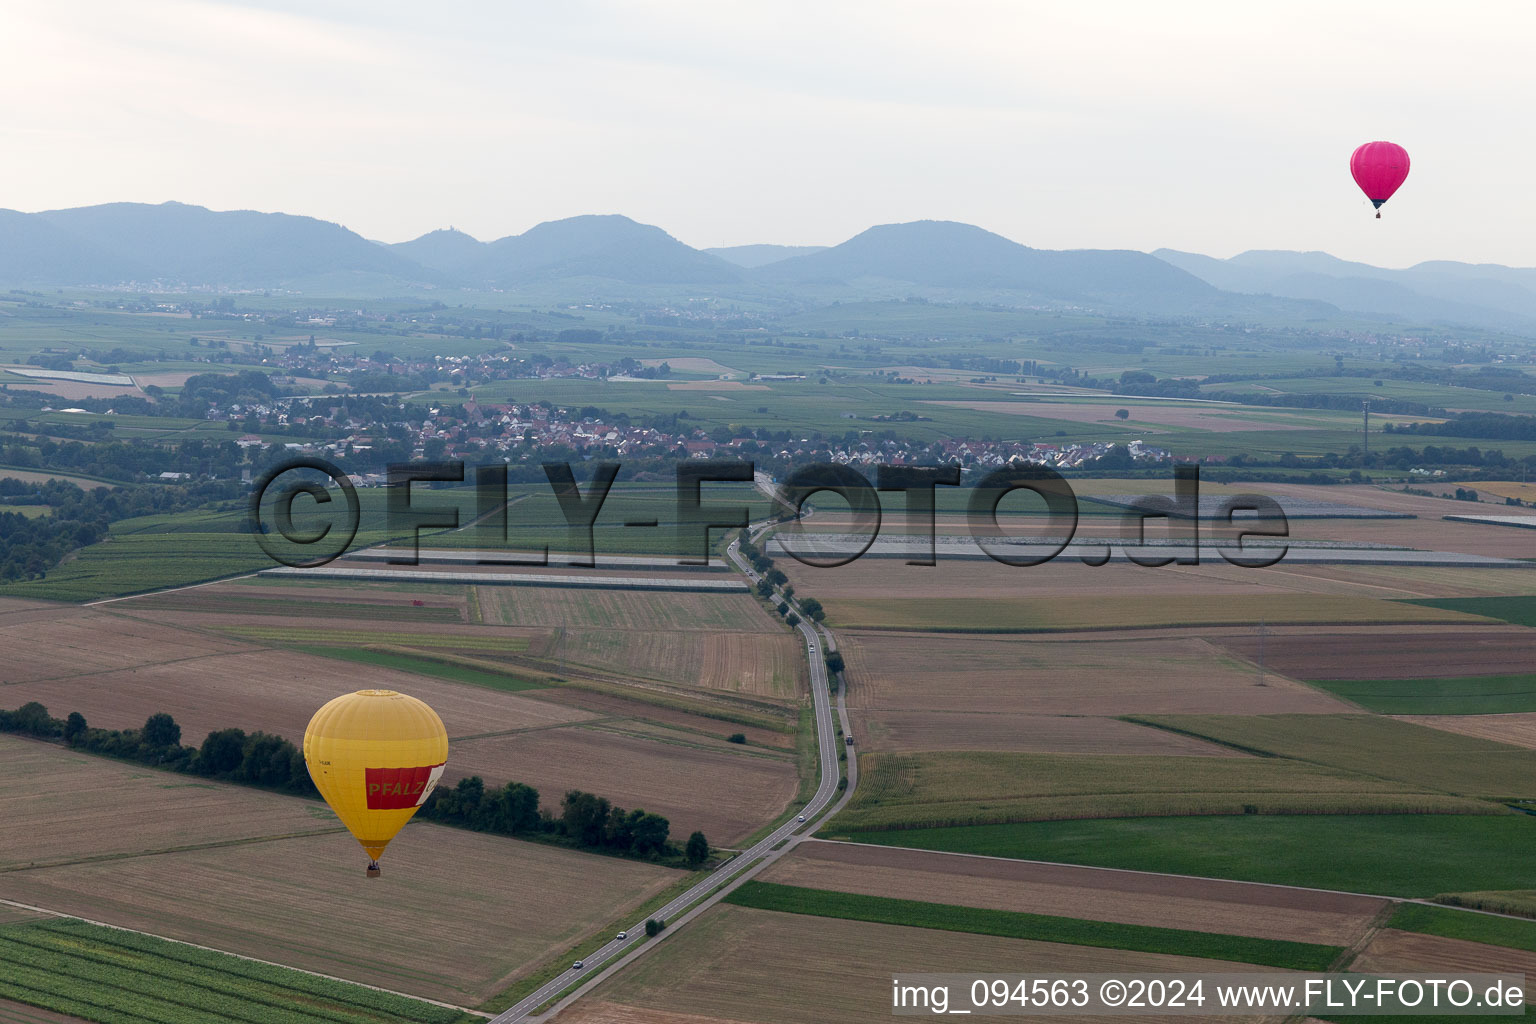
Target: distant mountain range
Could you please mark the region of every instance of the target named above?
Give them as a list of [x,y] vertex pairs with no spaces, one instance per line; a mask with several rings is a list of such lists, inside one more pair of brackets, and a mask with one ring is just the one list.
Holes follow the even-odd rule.
[[1536,270],[1432,261],[1404,270],[1386,270],[1317,253],[1252,251],[1224,260],[1171,250],[1039,250],[971,225],[929,220],[873,227],[834,247],[753,245],[701,250],[687,246],[662,230],[618,215],[582,216],[540,224],[521,234],[485,243],[452,228],[393,245],[374,243],[339,225],[307,217],[242,211],[218,212],[179,203],[155,205],[121,203],[29,214],[0,209],[0,286],[291,290],[315,295],[394,294],[463,289],[548,296],[679,297],[695,295],[803,302],[906,297],[1162,315],[1278,312],[1297,317],[1343,311],[1411,323],[1440,322],[1536,333]]
[[1161,248],[1152,254],[1224,291],[1326,302],[1340,309],[1410,321],[1455,323],[1530,333],[1536,325],[1536,270],[1440,261],[1425,262],[1400,271],[1341,260],[1322,252],[1252,250],[1224,260]]

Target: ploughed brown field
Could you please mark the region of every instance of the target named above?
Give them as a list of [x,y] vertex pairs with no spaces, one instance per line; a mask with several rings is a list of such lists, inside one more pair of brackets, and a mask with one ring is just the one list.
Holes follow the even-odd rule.
[[[8,842],[0,881],[1,898],[436,999],[475,1004],[502,990],[518,976],[676,881],[680,871],[424,823],[409,824],[384,854],[382,879],[364,878],[365,854],[321,803],[125,765],[48,745],[0,736],[0,814],[21,847]],[[54,866],[16,867],[34,859]]]
[[1365,973],[1516,973],[1525,975],[1527,1002],[1536,992],[1536,953],[1439,936],[1385,929],[1376,934],[1350,966],[1350,970]]
[[69,751],[53,744],[0,734],[0,822],[4,823],[5,842],[0,845],[0,898],[21,899],[10,885],[19,875],[15,870],[33,865],[67,863],[86,858],[129,856],[148,851],[334,832],[342,826],[320,803],[209,782]]
[[[1536,630],[1504,625],[1470,625],[1462,629],[1429,633],[1409,625],[1390,632],[1349,630],[1328,634],[1266,636],[1263,641],[1265,664],[1271,670],[1297,679],[1348,680],[1457,677],[1475,674],[1516,674],[1529,672],[1536,663]],[[1257,658],[1260,642],[1257,636],[1236,636],[1213,641],[1222,648],[1244,658]]]
[[1515,713],[1479,715],[1440,715],[1394,716],[1405,722],[1507,744],[1536,749],[1536,713]]
[[685,840],[693,830],[702,830],[714,845],[731,845],[781,814],[799,786],[793,758],[705,740],[694,746],[674,732],[679,742],[617,733],[596,728],[545,729],[462,741],[452,744],[446,779],[479,774],[489,783],[520,781],[537,788],[545,805],[558,810],[561,795],[572,788],[594,792],[629,810],[643,809],[669,818],[674,839]]
[[1371,897],[1214,880],[1006,860],[815,840],[802,843],[762,874],[762,881],[886,897],[1199,931],[1349,946],[1363,936],[1370,921],[1388,905],[1388,901]]
[[1009,637],[846,632],[838,637],[848,665],[849,702],[856,722],[884,711],[914,711],[1067,715],[1119,715],[1177,708],[1192,712],[1246,714],[1339,712],[1350,708],[1332,697],[1270,672],[1260,687],[1256,668],[1197,637],[1176,636],[1115,640],[1092,634],[1073,640]]
[[608,1017],[587,1017],[588,999],[577,1002],[570,1012],[576,1024],[618,1019],[605,1004],[767,1024],[824,1024],[829,1021],[891,1021],[891,972],[1005,973],[1139,972],[1252,971],[1252,966],[1169,955],[1123,951],[798,915],[719,904],[592,992],[590,1006]]

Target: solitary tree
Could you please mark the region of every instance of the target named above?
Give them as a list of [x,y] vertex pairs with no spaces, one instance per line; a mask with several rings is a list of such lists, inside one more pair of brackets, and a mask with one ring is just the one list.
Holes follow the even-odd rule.
[[1127,420],[1129,416],[1129,409],[1121,408],[1114,413],[1115,417],[1121,420]]
[[690,836],[685,847],[685,857],[688,865],[695,868],[702,864],[709,856],[709,846],[705,835],[700,831],[695,831]]

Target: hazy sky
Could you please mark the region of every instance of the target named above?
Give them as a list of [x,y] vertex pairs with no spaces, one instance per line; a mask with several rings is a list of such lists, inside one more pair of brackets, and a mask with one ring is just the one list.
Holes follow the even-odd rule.
[[[570,214],[618,212],[663,227],[690,245],[835,243],[873,224],[927,218],[966,220],[1035,247],[1179,248],[1225,256],[1249,248],[1318,249],[1391,267],[1437,257],[1536,266],[1536,199],[1529,184],[1536,150],[1535,4],[1512,2],[1088,2],[837,0],[415,3],[6,0],[0,16],[7,54],[0,66],[0,206],[27,211],[126,200],[276,210],[336,220],[371,238],[396,242],[448,224],[487,240]],[[1353,146],[1380,137],[1406,146],[1414,171],[1377,222],[1347,173]]]

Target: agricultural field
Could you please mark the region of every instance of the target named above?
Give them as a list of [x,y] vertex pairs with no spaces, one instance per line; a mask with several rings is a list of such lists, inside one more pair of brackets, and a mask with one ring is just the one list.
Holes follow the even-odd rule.
[[824,599],[829,624],[838,628],[944,632],[1015,633],[1172,627],[1249,626],[1261,620],[1272,625],[1303,624],[1466,623],[1487,621],[1474,613],[1442,610],[1366,597],[1298,594],[1276,595],[1231,594],[1214,601],[1206,596],[1127,597],[1114,594],[1089,597],[1023,598],[914,598]]
[[1369,710],[1388,715],[1480,715],[1536,712],[1536,675],[1520,674],[1443,678],[1323,681],[1315,684],[1333,694]]
[[582,667],[641,681],[650,680],[777,701],[794,701],[809,685],[804,650],[796,637],[780,626],[771,633],[690,630],[663,631],[583,629],[556,636],[544,650],[545,658],[573,671]]
[[1503,811],[1499,806],[1438,792],[1422,784],[1379,778],[1334,767],[1272,757],[1216,758],[1177,756],[1028,754],[989,752],[933,752],[917,754],[872,753],[862,757],[862,782],[848,806],[833,819],[836,832],[876,829],[918,830],[962,825],[1086,818],[1129,818],[1154,816],[1325,813],[1423,813],[1482,814]]
[[[464,1012],[363,987],[146,936],[71,920],[59,920],[0,928],[1,994],[102,1024],[124,1021],[189,1022],[247,1021],[254,1011],[264,1020],[289,1024],[329,1021],[339,1024],[381,1024],[386,1021],[416,1024],[468,1024],[479,1019]],[[0,1021],[28,1018],[7,1016],[0,1003]]]
[[576,1024],[634,1019],[629,1013],[665,1010],[669,1016],[638,1018],[656,1024],[705,1023],[698,1018],[771,1024],[819,1024],[827,1020],[876,1022],[890,1019],[890,977],[895,963],[912,972],[1017,971],[1020,963],[1039,973],[1208,971],[1237,968],[1219,961],[827,918],[814,922],[817,942],[806,942],[806,924],[800,915],[719,905],[593,992],[569,1012]]
[[1339,715],[1317,716],[1276,715],[1256,716],[1186,715],[1147,717],[1142,721],[1254,752],[1347,771],[1429,791],[1499,800],[1536,798],[1536,751],[1418,726],[1405,721],[1372,715]]
[[1266,815],[1253,814],[1056,821],[851,833],[855,841],[901,847],[1327,889],[1405,898],[1430,898],[1442,893],[1528,889],[1527,851],[1536,839],[1536,825],[1528,814],[1347,814]]
[[[0,706],[13,708],[33,699],[60,717],[79,710],[93,726],[134,729],[153,713],[167,711],[182,727],[185,742],[196,743],[211,730],[233,727],[271,732],[298,740],[316,708],[338,694],[366,686],[397,689],[430,702],[454,736],[573,723],[593,716],[579,709],[379,665],[362,666],[343,660],[248,644],[214,634],[101,613],[76,612],[63,622],[33,622],[0,626],[28,637],[22,652],[35,652],[36,662],[20,680],[0,686]],[[93,644],[98,663],[73,667],[59,646],[66,643]],[[103,651],[103,636],[123,638]]]
[[1400,716],[1402,720],[1413,724],[1529,749],[1536,749],[1536,713],[1506,713],[1489,715],[1436,715]]
[[1452,972],[1478,972],[1520,974],[1527,977],[1526,992],[1528,998],[1536,989],[1536,952],[1479,942],[1387,928],[1381,931],[1362,949],[1351,968],[1370,973],[1415,973],[1448,974]]
[[1211,880],[949,855],[934,852],[867,845],[815,841],[802,843],[760,876],[762,882],[934,903],[1320,944],[1350,946],[1387,904],[1376,898]]
[[1082,946],[1201,957],[1288,969],[1324,970],[1344,951],[1341,947],[1274,939],[1242,936],[1015,911],[937,903],[884,896],[790,886],[751,880],[729,894],[725,901],[733,905],[826,918],[835,918],[1045,941]]
[[784,634],[784,627],[749,594],[668,593],[663,601],[650,592],[617,590],[587,591],[558,588],[510,587],[483,587],[476,591],[485,621],[517,626],[540,626],[575,630],[590,629],[651,631],[700,630]]
[[[679,872],[647,864],[414,822],[389,846],[383,880],[364,879],[365,855],[321,803],[174,775],[71,752],[52,745],[0,736],[0,769],[19,780],[4,788],[0,809],[7,821],[32,822],[16,832],[25,846],[6,850],[7,866],[0,874],[1,898],[431,998],[472,1005],[492,997],[525,971],[570,947],[625,906],[637,906],[681,877]],[[409,958],[375,936],[391,932],[413,936]],[[18,748],[31,748],[28,759],[13,756]],[[46,821],[62,822],[50,834]]]
[[[341,832],[340,822],[322,804],[223,785],[72,752],[52,744],[0,734],[0,776],[7,840],[0,852],[0,871],[7,881],[18,877],[15,872],[43,865],[95,860],[109,861],[153,851],[271,841],[275,838],[325,835]],[[0,881],[0,895],[14,899],[5,881]]]
[[598,793],[630,811],[639,808],[668,817],[674,838],[685,840],[693,830],[703,830],[713,844],[730,846],[782,812],[798,789],[798,775],[792,757],[667,730],[637,734],[613,730],[628,728],[619,722],[608,728],[596,722],[582,727],[538,729],[453,742],[445,780],[478,773],[490,783],[521,781],[538,789],[547,804],[557,807],[560,796],[572,788]]
[[[1270,673],[1261,678],[1254,664],[1225,653],[1201,637],[1153,635],[1107,637],[1097,634],[1044,639],[989,635],[938,635],[839,632],[839,643],[849,668],[845,672],[854,722],[878,722],[885,711],[930,713],[936,724],[947,714],[1109,716],[1136,713],[1325,713],[1346,710],[1346,706],[1326,694]],[[1129,733],[1115,726],[1106,736],[1106,746]]]
[[77,1024],[85,1018],[69,1016],[6,999],[0,997],[0,1024]]
[[1449,629],[1398,628],[1387,630],[1338,630],[1302,632],[1278,631],[1261,639],[1254,632],[1212,639],[1222,648],[1246,659],[1257,659],[1262,644],[1265,663],[1270,670],[1292,678],[1332,682],[1382,679],[1459,678],[1475,667],[1480,674],[1517,674],[1528,670],[1536,656],[1536,632],[1502,625],[1481,625]]

